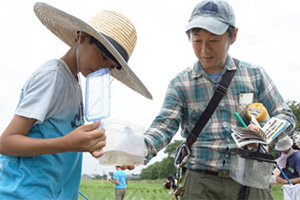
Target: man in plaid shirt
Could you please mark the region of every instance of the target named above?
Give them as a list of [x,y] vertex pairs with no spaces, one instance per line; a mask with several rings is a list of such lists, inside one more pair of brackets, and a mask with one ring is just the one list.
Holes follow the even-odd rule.
[[[237,147],[231,136],[233,127],[240,126],[238,121],[234,116],[234,112],[238,112],[245,121],[249,122],[246,112],[247,104],[254,102],[260,102],[267,108],[269,115],[286,120],[290,123],[288,127],[283,134],[288,134],[295,126],[295,118],[292,112],[283,99],[271,79],[261,67],[240,61],[238,67],[228,53],[230,45],[235,42],[238,30],[235,26],[235,16],[232,7],[226,1],[206,0],[199,3],[194,9],[186,29],[187,34],[191,42],[193,49],[198,60],[190,67],[180,73],[171,81],[167,90],[163,105],[159,114],[145,133],[146,155],[147,162],[168,144],[181,126],[181,134],[184,139],[188,137],[213,95],[217,86],[226,70],[237,70],[229,86],[227,93],[222,99],[215,111],[191,148],[184,185],[185,189],[182,199],[238,199],[241,185],[228,176],[223,176],[229,173],[231,156],[230,150]],[[250,188],[249,199],[273,199],[266,189]]]

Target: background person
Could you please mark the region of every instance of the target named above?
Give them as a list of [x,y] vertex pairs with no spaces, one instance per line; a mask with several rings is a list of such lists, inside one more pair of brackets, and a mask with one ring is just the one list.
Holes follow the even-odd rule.
[[[286,120],[290,123],[284,134],[288,134],[295,126],[295,118],[291,110],[285,102],[274,84],[262,67],[241,61],[237,66],[228,52],[230,47],[236,41],[238,30],[235,26],[235,15],[233,9],[226,1],[218,0],[205,0],[196,5],[186,28],[186,32],[191,42],[197,61],[191,66],[177,75],[169,84],[161,110],[145,133],[146,157],[148,161],[168,144],[181,126],[181,136],[187,138],[213,95],[217,86],[226,70],[236,70],[227,92],[216,109],[194,144],[192,145],[184,181],[185,191],[181,199],[236,199],[240,198],[259,199],[273,199],[267,189],[250,188],[247,193],[243,189],[242,185],[230,178],[229,173],[231,161],[231,149],[236,147],[235,143],[231,136],[233,128],[240,125],[233,113],[238,112],[244,120],[248,122],[246,111],[245,101],[249,104],[256,102],[262,103],[269,112],[270,117],[274,116]],[[243,99],[246,95],[251,98]],[[258,127],[250,127],[254,130]]]
[[169,189],[170,191],[170,195],[175,189],[176,191],[177,186],[176,182],[177,184],[177,182],[174,176],[170,174],[167,178],[163,184],[163,185],[165,189]]
[[[292,184],[295,184],[300,183],[300,153],[299,148],[293,141],[289,136],[285,136],[277,142],[275,146],[275,150],[280,151],[281,155],[276,159],[278,166],[283,169],[282,170],[288,178]],[[280,174],[276,176],[276,182],[282,184],[288,184],[288,182],[284,177],[282,173],[280,173]]]
[[115,165],[116,171],[113,175],[113,178],[109,177],[108,180],[110,182],[114,183],[115,185],[115,199],[118,200],[123,200],[125,196],[126,192],[127,185],[128,181],[126,173],[121,169],[121,166],[117,165],[116,167]]
[[102,149],[106,143],[106,137],[103,129],[98,129],[100,121],[89,125],[83,125],[83,103],[79,78],[79,71],[84,76],[102,68],[109,68],[112,75],[132,89],[149,98],[152,96],[126,63],[131,55],[136,43],[136,32],[134,26],[125,16],[113,11],[103,11],[98,14],[87,23],[60,10],[43,3],[36,3],[33,8],[37,16],[44,25],[71,48],[61,58],[48,61],[33,73],[22,89],[20,99],[13,118],[1,136],[0,141],[0,199],[78,199],[82,162],[82,152],[89,152],[95,157],[100,157],[103,153]]

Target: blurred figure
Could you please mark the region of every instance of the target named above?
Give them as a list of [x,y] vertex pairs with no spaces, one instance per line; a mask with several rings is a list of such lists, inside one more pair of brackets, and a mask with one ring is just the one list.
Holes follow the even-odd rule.
[[[300,183],[300,153],[299,148],[293,141],[289,136],[285,136],[276,143],[275,148],[275,150],[280,151],[281,155],[276,159],[277,163],[293,185],[294,184]],[[277,173],[276,178],[276,182],[282,184],[288,184],[288,182],[281,173]]]
[[163,184],[164,188],[166,189],[170,189],[170,193],[172,193],[175,189],[176,191],[177,185],[177,181],[174,176],[170,174],[167,178]]
[[123,200],[125,196],[126,192],[127,185],[128,181],[126,173],[121,169],[121,166],[117,165],[116,167],[115,165],[116,171],[113,175],[113,178],[108,178],[108,181],[114,183],[115,185],[115,199],[118,200]]

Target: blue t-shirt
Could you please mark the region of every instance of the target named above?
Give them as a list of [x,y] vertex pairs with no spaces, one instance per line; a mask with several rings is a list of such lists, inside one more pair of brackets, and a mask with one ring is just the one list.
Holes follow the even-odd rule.
[[[283,171],[289,179],[299,178],[300,166],[300,152],[298,149],[296,152],[291,155],[291,156],[287,158],[286,168],[283,169]],[[280,177],[284,179],[284,176],[281,174],[280,173]]]
[[119,184],[116,184],[116,188],[115,186],[116,189],[125,188],[127,187],[126,182],[127,175],[126,174],[123,170],[119,170],[115,172],[113,176],[114,181],[115,180],[119,180]]
[[[22,116],[28,118],[32,118],[37,120],[35,124],[28,133],[28,136],[34,138],[52,138],[61,137],[69,133],[79,126],[83,124],[82,105],[82,99],[81,90],[76,80],[64,62],[60,60],[52,60],[46,63],[33,74],[24,86],[21,93],[20,101],[15,112],[16,115]],[[45,200],[50,199],[58,199],[63,200],[78,199],[78,194],[80,181],[82,162],[82,152],[65,152],[67,153],[48,154],[39,156],[27,157],[5,156],[0,154],[0,199],[6,200],[15,199],[21,200],[28,199],[41,199]]]

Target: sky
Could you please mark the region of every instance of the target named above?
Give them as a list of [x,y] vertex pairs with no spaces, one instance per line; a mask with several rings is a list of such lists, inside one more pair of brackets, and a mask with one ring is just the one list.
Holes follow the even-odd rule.
[[[116,80],[111,83],[111,105],[109,119],[117,119],[143,125],[146,130],[160,110],[169,81],[177,74],[191,65],[197,60],[185,33],[185,27],[192,11],[199,0],[154,0],[148,1],[132,0],[46,0],[44,2],[86,21],[102,10],[113,10],[121,13],[131,20],[135,26],[138,38],[136,46],[128,64],[149,90],[153,96],[153,100],[149,100],[131,90]],[[300,102],[299,82],[300,76],[300,22],[300,1],[296,0],[228,0],[235,11],[236,17],[236,25],[239,29],[236,42],[230,47],[229,54],[241,60],[262,66],[271,77],[285,100],[294,100]],[[33,12],[33,6],[36,1],[30,0],[11,0],[1,2],[0,13],[0,55],[1,61],[0,68],[1,72],[0,85],[1,98],[0,127],[0,135],[12,119],[22,87],[31,74],[40,66],[50,59],[62,57],[68,50],[67,46],[43,26]],[[114,168],[101,166],[89,153],[84,153],[83,168],[83,173],[91,174],[112,172]],[[165,156],[162,151],[149,164],[159,161]],[[133,173],[138,173],[146,166],[137,166]],[[83,90],[85,87],[85,77],[81,78]],[[181,139],[179,131],[173,139]]]

